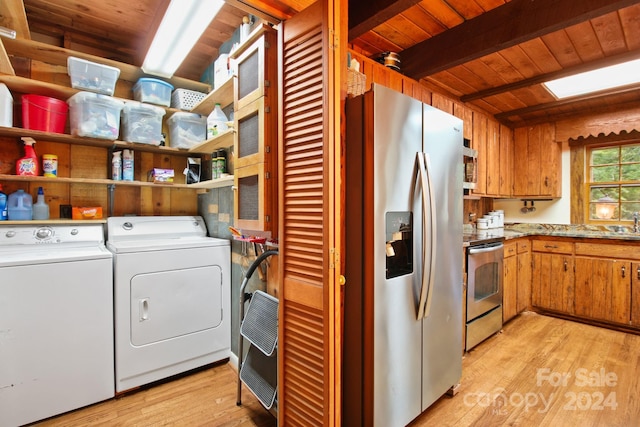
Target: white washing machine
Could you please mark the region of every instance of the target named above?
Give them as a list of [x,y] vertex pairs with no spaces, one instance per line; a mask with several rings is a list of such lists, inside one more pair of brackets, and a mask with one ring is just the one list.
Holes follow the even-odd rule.
[[0,225],[0,426],[13,426],[26,424],[114,397],[114,356],[112,255],[104,246],[104,224],[37,226],[27,222],[23,225]]
[[195,216],[143,217],[110,217],[107,223],[107,247],[114,255],[115,371],[115,392],[120,392],[218,361],[229,358],[231,334],[230,283],[230,244],[228,240],[208,237],[203,219]]

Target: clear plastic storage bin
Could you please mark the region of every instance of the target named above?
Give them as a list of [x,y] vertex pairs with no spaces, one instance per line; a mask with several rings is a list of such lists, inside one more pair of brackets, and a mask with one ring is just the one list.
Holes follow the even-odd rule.
[[125,103],[109,96],[88,92],[79,92],[67,100],[70,108],[70,124],[71,134],[77,136],[98,138],[114,140],[118,138],[120,125],[120,115]]
[[71,84],[73,88],[77,88],[108,95],[113,95],[115,89],[115,85],[120,73],[119,69],[115,67],[109,66],[70,56],[67,60],[68,73],[71,78]]
[[188,149],[201,142],[206,141],[206,118],[196,114],[184,112],[176,112],[166,121],[170,131],[170,146],[176,148],[183,148]]
[[125,103],[122,112],[122,122],[123,140],[129,142],[145,143],[146,144],[159,145],[162,139],[162,118],[166,112],[163,108],[157,106],[131,101]]
[[140,78],[136,83],[133,88],[134,99],[141,102],[154,104],[169,107],[171,102],[171,94],[174,88],[171,84],[158,79],[150,78]]

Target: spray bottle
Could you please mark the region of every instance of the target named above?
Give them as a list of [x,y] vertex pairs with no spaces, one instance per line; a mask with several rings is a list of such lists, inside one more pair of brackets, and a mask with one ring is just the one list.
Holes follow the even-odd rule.
[[39,176],[39,165],[36,153],[33,145],[36,141],[32,138],[28,137],[21,137],[24,144],[25,156],[16,161],[16,174],[24,176]]
[[125,181],[134,181],[134,154],[133,150],[125,149],[122,153],[122,179]]
[[0,221],[6,220],[8,219],[7,202],[7,196],[3,191],[2,184],[0,184]]

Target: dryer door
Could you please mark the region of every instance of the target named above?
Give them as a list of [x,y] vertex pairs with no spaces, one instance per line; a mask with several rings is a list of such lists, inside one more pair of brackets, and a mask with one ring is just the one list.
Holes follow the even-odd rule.
[[196,268],[183,269],[141,274],[132,277],[130,285],[131,297],[131,343],[135,346],[141,346],[219,327],[222,321],[222,298],[223,298],[221,269],[217,266],[207,266]]

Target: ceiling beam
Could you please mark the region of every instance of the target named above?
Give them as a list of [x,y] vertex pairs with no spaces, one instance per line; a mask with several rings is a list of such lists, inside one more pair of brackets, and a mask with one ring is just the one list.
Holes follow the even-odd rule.
[[469,102],[515,90],[543,83],[548,81],[565,77],[629,61],[639,59],[640,57],[640,50],[635,50],[581,64],[561,70],[543,74],[530,78],[524,79],[519,81],[461,96],[460,101],[465,102]]
[[590,100],[596,100],[640,90],[640,84],[636,83],[611,89],[609,89],[592,93],[549,102],[547,103],[539,104],[495,114],[495,119],[499,121],[508,120],[509,117],[518,116],[523,116],[535,112],[573,104]]
[[498,7],[402,51],[401,55],[404,74],[417,80],[436,73],[541,36],[632,5],[637,4],[637,0],[513,0]]
[[367,1],[349,1],[348,8],[349,26],[348,40],[351,41],[371,30],[395,16],[403,12],[416,4],[421,2],[421,0],[371,0]]

